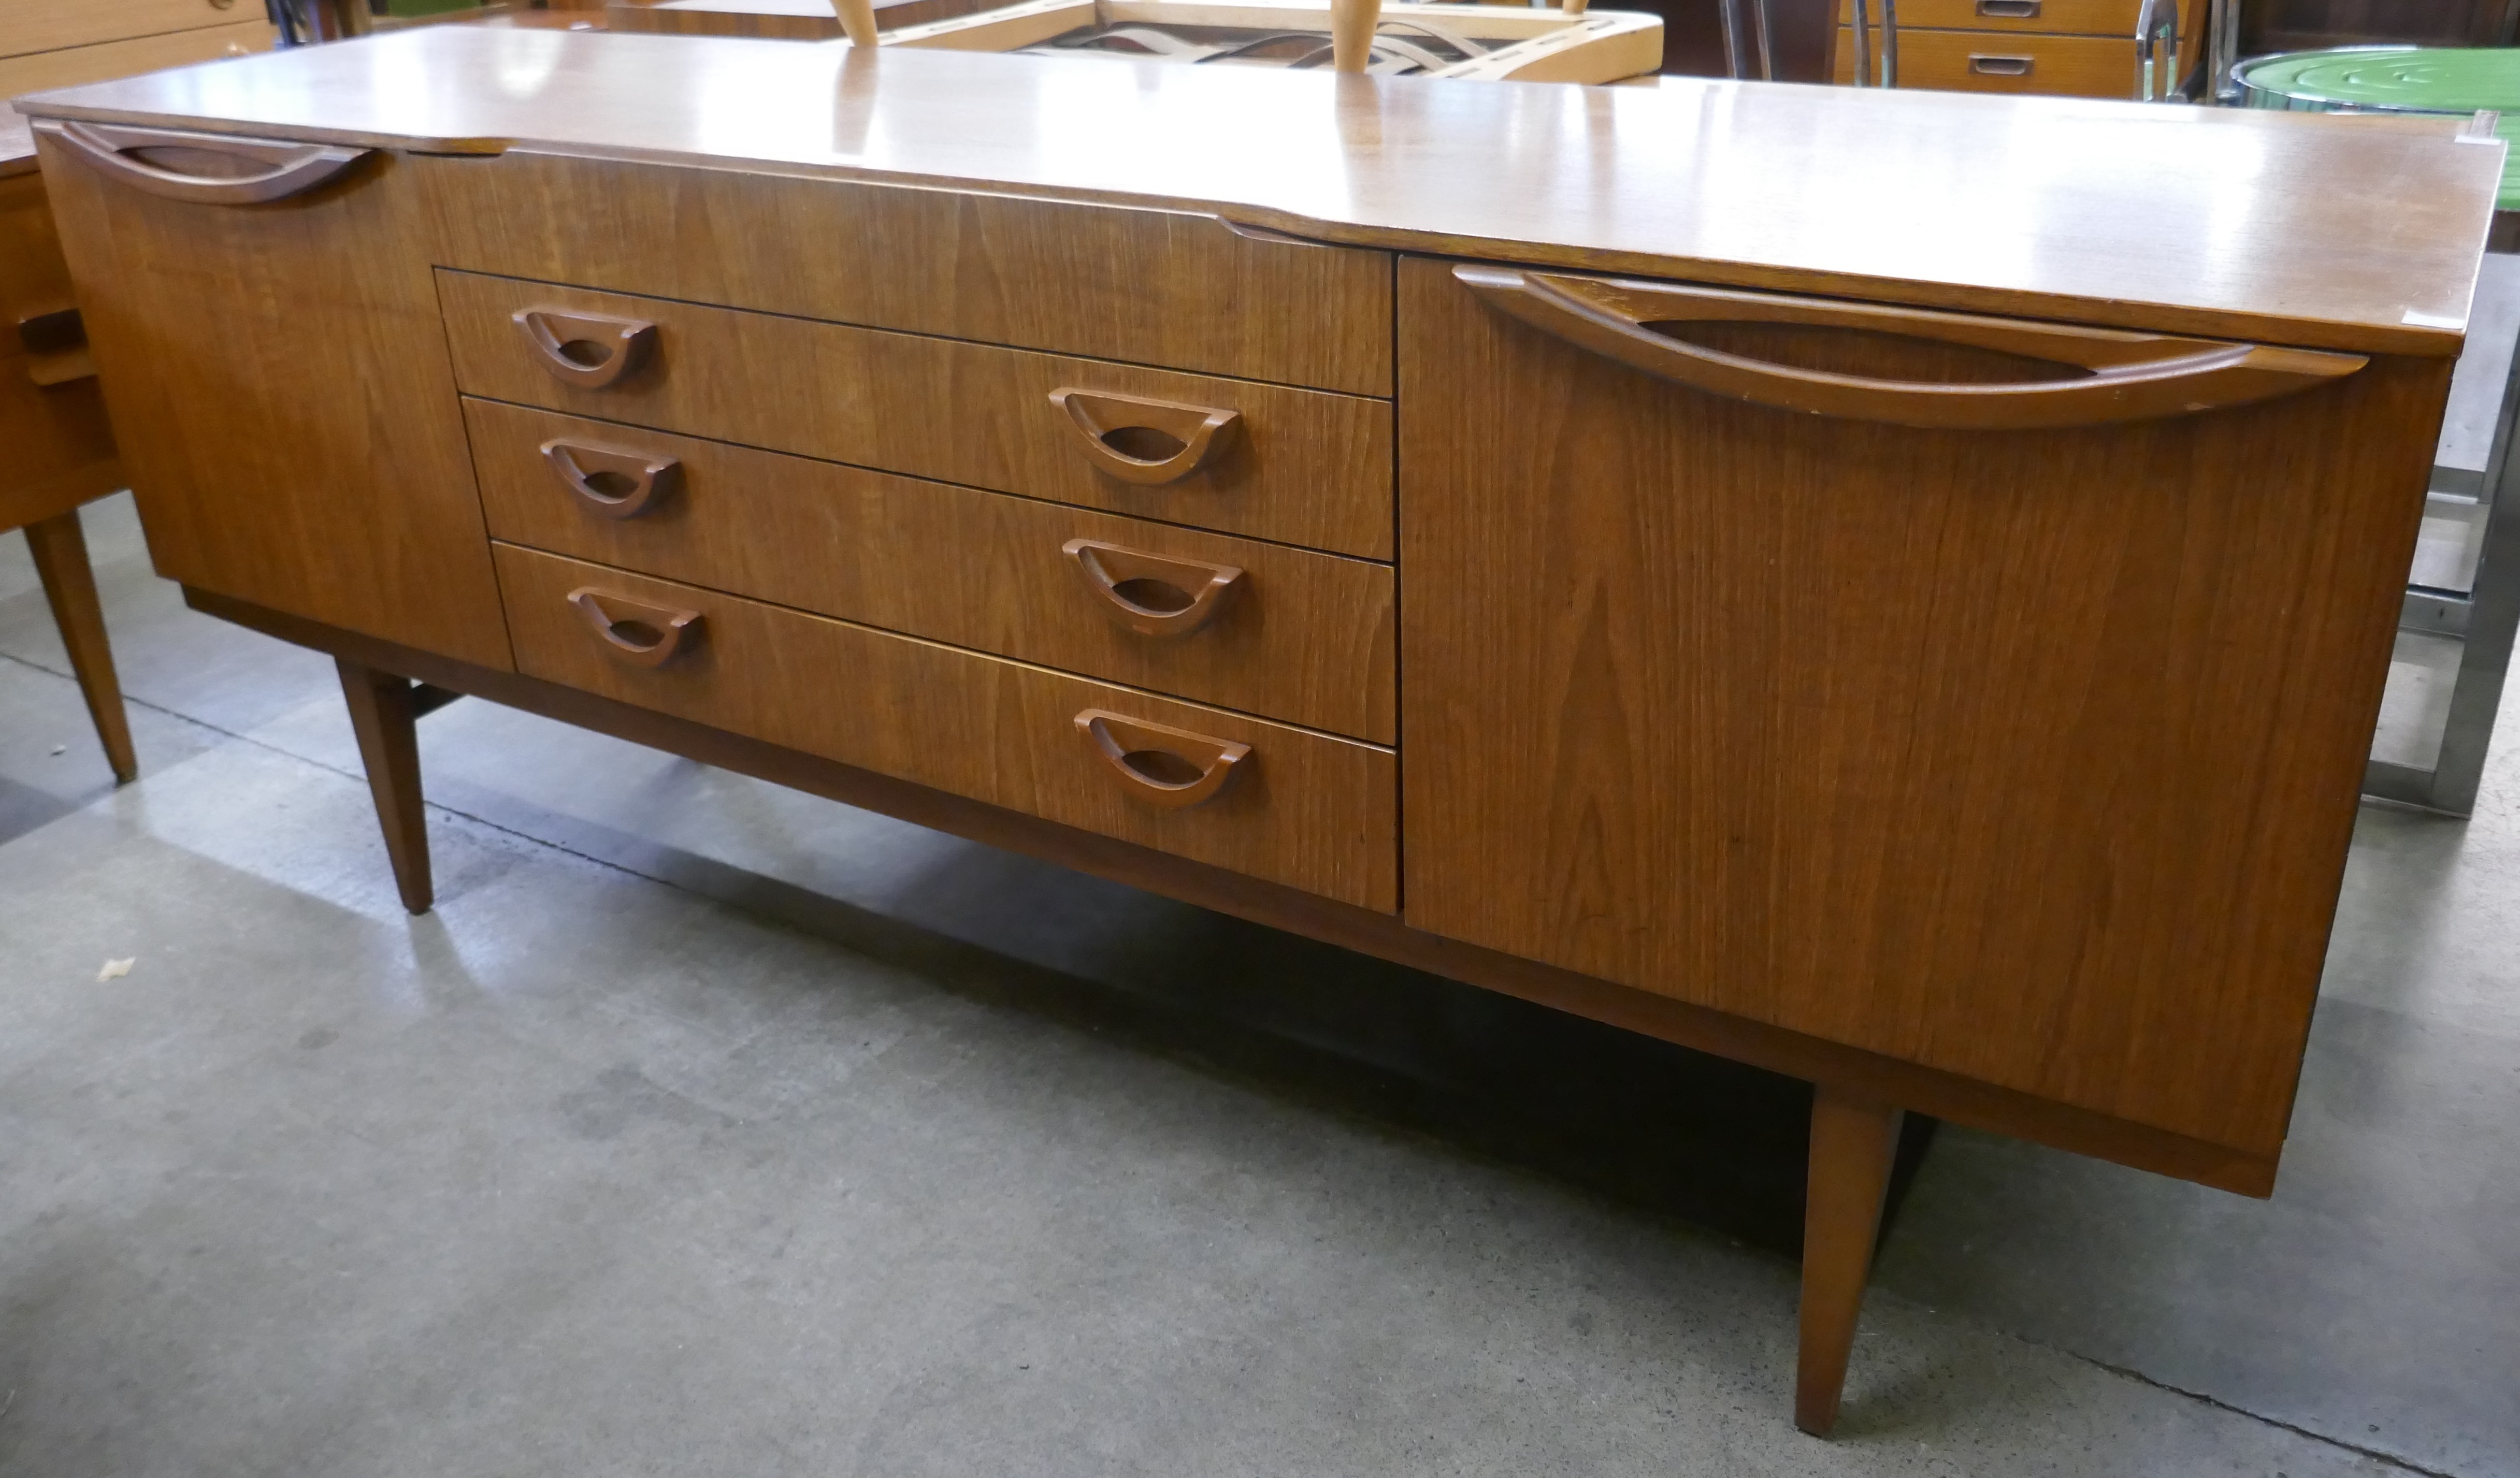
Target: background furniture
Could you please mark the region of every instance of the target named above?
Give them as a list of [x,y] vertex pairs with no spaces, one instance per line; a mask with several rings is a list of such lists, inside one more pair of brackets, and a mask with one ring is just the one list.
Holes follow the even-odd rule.
[[[2251,1194],[2272,1187],[2441,414],[2499,168],[2444,121],[2188,116],[2216,145],[2163,154],[2148,119],[1970,95],[1688,85],[1588,92],[1227,68],[1178,89],[1098,61],[557,33],[534,79],[501,76],[498,33],[454,25],[238,64],[206,117],[181,73],[50,95],[29,103],[157,562],[199,607],[335,654],[406,904],[432,906],[413,722],[450,692],[483,695],[1812,1080],[1816,1087],[1796,1420],[1834,1420],[1899,1113],[1911,1108]],[[686,103],[739,86],[818,100],[809,112],[699,117]],[[2368,203],[2332,216],[2299,178]]]
[[122,488],[122,473],[40,176],[25,120],[0,104],[0,531],[22,527],[103,747],[118,782],[136,779],[137,764],[77,512],[78,505]]
[[276,36],[259,0],[0,0],[0,104],[22,93],[267,50]]
[[1831,77],[1836,83],[2158,101],[2171,97],[2205,56],[2206,0],[2190,0],[2183,11],[2174,0],[1837,0],[1837,24],[1831,59]]

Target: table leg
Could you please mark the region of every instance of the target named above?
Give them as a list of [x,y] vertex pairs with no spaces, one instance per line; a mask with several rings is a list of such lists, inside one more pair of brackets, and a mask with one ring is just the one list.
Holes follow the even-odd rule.
[[1843,1094],[1823,1084],[1816,1090],[1812,1121],[1804,1243],[1795,1422],[1805,1432],[1825,1437],[1836,1420],[1865,1289],[1869,1275],[1886,1188],[1900,1135],[1902,1112],[1893,1106]]
[[35,565],[98,736],[118,784],[137,779],[136,757],[77,511],[73,509],[24,527]]
[[382,833],[403,904],[413,916],[429,912],[433,896],[417,744],[416,721],[421,709],[421,685],[341,657],[337,665]]

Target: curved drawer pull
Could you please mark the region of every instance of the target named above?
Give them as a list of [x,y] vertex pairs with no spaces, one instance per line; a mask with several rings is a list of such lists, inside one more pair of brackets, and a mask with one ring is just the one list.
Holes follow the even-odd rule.
[[1104,472],[1143,486],[1175,482],[1205,467],[1230,446],[1242,419],[1238,411],[1063,386],[1051,392],[1050,398],[1078,432],[1088,457]]
[[565,383],[585,388],[603,388],[613,384],[639,370],[653,351],[657,327],[652,322],[536,307],[512,314],[512,319],[546,369]]
[[1086,709],[1076,715],[1074,722],[1087,746],[1126,783],[1128,793],[1148,803],[1169,809],[1188,809],[1214,798],[1251,752],[1249,744],[1215,739],[1100,709]]
[[622,520],[636,516],[676,490],[681,480],[681,464],[674,458],[556,439],[543,442],[539,450],[554,474],[583,506],[604,516]]
[[1067,541],[1061,548],[1091,592],[1107,604],[1115,619],[1130,629],[1152,638],[1189,635],[1214,618],[1243,582],[1245,572],[1239,567],[1155,556],[1106,543],[1079,538]]
[[376,151],[332,145],[274,142],[197,132],[46,119],[32,126],[104,174],[146,193],[188,202],[236,205],[268,202],[300,194],[331,180]]
[[[1463,264],[1453,268],[1457,280],[1494,307],[1571,344],[1668,381],[1779,410],[1929,428],[1999,429],[2079,426],[2172,417],[2265,400],[2332,381],[2364,368],[2365,357],[1919,310],[1639,282],[1572,278]],[[1647,325],[1763,323],[1841,329],[1977,347],[2088,371],[2077,378],[1991,383],[1889,381],[1796,367],[1705,348]]]
[[652,668],[660,666],[696,642],[702,617],[699,611],[656,606],[619,596],[602,593],[591,587],[579,587],[566,597],[567,603],[576,609],[612,656],[633,665]]

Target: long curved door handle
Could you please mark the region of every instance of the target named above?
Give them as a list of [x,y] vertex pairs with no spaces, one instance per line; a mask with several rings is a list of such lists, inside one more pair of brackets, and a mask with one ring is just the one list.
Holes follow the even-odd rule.
[[[1568,343],[1674,382],[1778,409],[1927,428],[1993,429],[2066,427],[2167,418],[2251,403],[2314,387],[2358,372],[2369,362],[2361,356],[1642,282],[1577,278],[1461,263],[1452,270],[1457,280],[1491,305]],[[1831,328],[1921,338],[1999,351],[2086,372],[2072,378],[1991,383],[1890,381],[1846,375],[1753,359],[1701,346],[1649,328],[1658,324],[1745,322]]]
[[1087,747],[1122,781],[1128,795],[1165,809],[1185,809],[1204,803],[1218,794],[1251,754],[1250,746],[1091,707],[1078,713],[1073,721]]
[[542,443],[539,448],[547,467],[583,507],[603,516],[618,519],[635,517],[674,492],[681,482],[682,469],[678,459],[556,438]]
[[45,119],[31,126],[106,175],[144,193],[195,203],[237,205],[270,202],[303,193],[336,177],[376,151],[364,148],[262,140],[190,131]]
[[632,666],[657,668],[697,643],[702,618],[699,611],[659,606],[581,586],[565,598],[610,655]]
[[532,308],[516,312],[511,317],[544,368],[562,382],[588,389],[610,387],[641,369],[653,352],[658,332],[652,322],[603,315],[574,313],[556,308]]
[[1242,424],[1239,411],[1068,386],[1053,390],[1049,397],[1076,432],[1083,451],[1100,470],[1123,480],[1144,485],[1162,485],[1183,479],[1212,463],[1232,445]]
[[1079,538],[1067,541],[1061,549],[1091,593],[1100,599],[1117,621],[1131,630],[1149,637],[1177,637],[1195,631],[1214,618],[1246,580],[1241,567],[1155,556],[1116,545]]

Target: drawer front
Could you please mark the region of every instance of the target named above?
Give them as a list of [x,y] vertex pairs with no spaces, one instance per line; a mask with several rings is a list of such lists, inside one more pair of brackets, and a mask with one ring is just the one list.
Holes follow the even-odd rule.
[[[2098,36],[2007,34],[1987,32],[1912,30],[1903,25],[1899,34],[1900,86],[1914,89],[2034,94],[2116,99],[2135,97],[2138,85],[2136,41]],[[1848,30],[1838,31],[1836,80],[1851,81],[1853,49]]]
[[1303,243],[1231,228],[1212,216],[768,173],[565,157],[515,150],[495,159],[434,160],[445,266],[1353,393],[1390,395],[1391,258],[1388,253]]
[[[500,544],[495,547],[519,670],[539,678],[1381,912],[1396,908],[1396,762],[1390,750],[1081,680],[1029,665]],[[1160,793],[1124,774],[1079,727],[1078,716],[1098,710],[1181,732],[1178,737],[1127,739],[1125,729],[1104,728],[1135,755],[1160,742],[1187,784],[1217,766],[1198,739],[1249,747],[1223,772],[1213,795],[1186,807],[1154,803]],[[570,597],[583,589],[608,615],[651,622],[624,634],[643,643],[686,612],[695,615],[671,655],[652,667],[617,651]]]
[[[1912,28],[1927,28],[2134,37],[2142,0],[1896,0],[1902,39],[1903,82],[1907,38]],[[1852,23],[1853,0],[1837,0],[1837,24],[1844,28]],[[1877,28],[1882,13],[1880,0],[1868,0],[1868,18]]]
[[250,0],[0,0],[0,55],[13,56],[259,20],[264,8]]
[[[0,101],[34,92],[130,76],[197,63],[270,50],[276,34],[256,4],[240,20],[232,13],[225,22],[208,26],[0,59]],[[71,12],[78,7],[57,7]]]
[[0,448],[5,448],[5,464],[0,464],[0,531],[17,528],[113,490],[119,483],[114,444],[97,381],[93,377],[48,387],[35,383],[28,356],[0,357]]
[[[1371,558],[1389,558],[1391,539],[1391,405],[1379,400],[1204,378],[949,340],[443,271],[439,291],[462,389],[479,396]],[[601,387],[566,381],[515,319],[529,309],[653,324],[652,344],[622,378]],[[1051,397],[1064,389],[1173,406],[1081,410],[1091,424],[1166,420],[1192,439],[1200,433],[1171,417],[1232,416],[1233,422],[1196,448],[1176,437],[1135,442],[1115,428],[1114,438],[1157,461],[1174,448],[1198,465],[1168,481],[1133,482],[1097,460],[1114,455]]]
[[[1387,565],[496,403],[469,401],[466,416],[491,533],[502,540],[1387,743],[1394,739],[1394,571]],[[1144,564],[1137,555],[1181,564],[1175,570]]]

